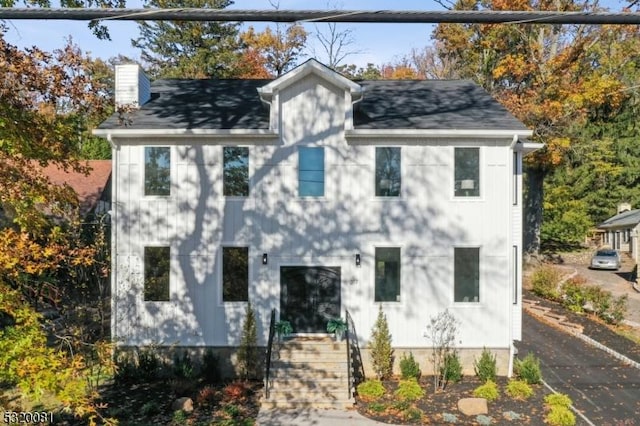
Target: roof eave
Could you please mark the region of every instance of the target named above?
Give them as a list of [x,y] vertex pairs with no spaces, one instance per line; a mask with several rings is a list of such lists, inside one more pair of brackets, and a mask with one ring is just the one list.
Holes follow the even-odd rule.
[[[345,131],[345,137],[356,143],[363,139],[407,138],[423,139],[428,138],[475,138],[484,139],[507,138],[511,139],[515,137],[522,138],[531,136],[533,132],[531,130],[523,129],[512,130],[508,129],[494,129],[490,130],[482,129],[354,129]],[[544,146],[541,144],[533,144],[538,145]]]
[[249,137],[254,138],[274,138],[278,136],[278,132],[267,129],[135,129],[123,128],[121,129],[93,129],[92,134],[99,137],[108,138],[145,138],[149,137],[160,138],[173,138],[177,137],[202,138],[245,138]]

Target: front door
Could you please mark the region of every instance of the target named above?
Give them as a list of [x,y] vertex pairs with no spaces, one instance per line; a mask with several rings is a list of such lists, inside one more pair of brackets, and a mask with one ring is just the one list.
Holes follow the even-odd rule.
[[326,333],[327,323],[330,319],[340,317],[340,280],[341,276],[340,267],[330,267],[284,266],[280,268],[281,286],[281,306],[280,320],[286,320],[290,322],[294,333]]

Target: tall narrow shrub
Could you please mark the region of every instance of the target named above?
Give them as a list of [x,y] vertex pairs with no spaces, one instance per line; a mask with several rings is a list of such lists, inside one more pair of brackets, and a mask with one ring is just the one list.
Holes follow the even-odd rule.
[[[434,391],[443,390],[449,378],[454,379],[448,373],[456,374],[458,367],[450,363],[457,361],[457,358],[451,358],[455,353],[454,346],[459,322],[447,309],[430,318],[430,322],[427,327],[429,333],[428,335],[432,343],[432,360],[434,384]],[[449,360],[449,366],[445,363]],[[451,371],[448,370],[451,366]]]
[[373,369],[378,379],[381,380],[391,377],[393,366],[393,350],[391,345],[392,337],[390,333],[386,317],[380,305],[377,319],[372,330],[371,338],[368,344],[372,361]]
[[245,320],[243,324],[241,340],[237,355],[239,372],[240,377],[244,379],[252,379],[257,378],[258,367],[259,363],[258,357],[257,338],[257,331],[255,314],[249,301],[247,305],[245,315]]

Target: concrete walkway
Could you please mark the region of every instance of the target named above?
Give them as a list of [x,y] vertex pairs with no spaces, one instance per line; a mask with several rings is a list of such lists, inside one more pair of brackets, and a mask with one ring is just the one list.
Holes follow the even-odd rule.
[[294,410],[274,409],[264,410],[261,408],[257,418],[257,425],[264,426],[338,426],[342,425],[355,426],[385,425],[383,423],[377,422],[364,417],[355,410],[319,409],[300,409]]

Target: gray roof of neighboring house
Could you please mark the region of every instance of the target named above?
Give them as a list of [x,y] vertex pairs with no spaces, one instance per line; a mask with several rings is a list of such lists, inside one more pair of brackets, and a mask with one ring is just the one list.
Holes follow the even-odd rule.
[[640,209],[636,209],[634,210],[629,210],[616,215],[606,220],[597,226],[598,229],[608,229],[625,228],[634,227],[640,223]]
[[[499,129],[526,130],[525,126],[503,107],[482,88],[470,81],[428,80],[377,80],[356,82],[364,87],[364,98],[354,106],[354,128],[359,129],[432,129],[495,130]],[[151,86],[151,100],[128,115],[126,127],[130,129],[269,129],[269,107],[262,103],[257,89],[267,84],[272,80],[188,80],[169,79],[154,81]],[[98,127],[102,129],[113,129],[125,127],[116,113]]]

